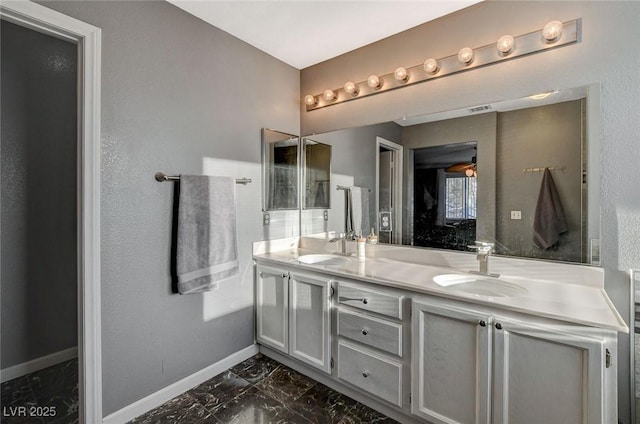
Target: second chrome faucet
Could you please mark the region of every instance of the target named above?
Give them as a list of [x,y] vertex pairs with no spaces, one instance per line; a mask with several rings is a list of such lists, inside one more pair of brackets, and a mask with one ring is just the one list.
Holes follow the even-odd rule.
[[477,251],[477,255],[476,257],[479,262],[479,271],[470,271],[473,273],[477,273],[483,275],[494,277],[499,277],[499,274],[491,273],[489,271],[489,257],[494,251],[494,243],[480,241],[476,241],[474,245],[469,245],[468,247]]

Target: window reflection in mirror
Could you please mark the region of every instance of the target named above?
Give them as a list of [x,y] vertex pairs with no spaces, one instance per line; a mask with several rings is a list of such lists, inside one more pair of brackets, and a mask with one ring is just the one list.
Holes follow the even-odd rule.
[[320,143],[304,137],[303,142],[303,164],[304,186],[304,209],[330,209],[330,191],[331,165],[331,145]]
[[299,205],[298,198],[299,140],[298,136],[263,128],[262,132],[263,172],[263,211],[297,209]]
[[467,246],[474,243],[476,236],[477,182],[477,142],[465,142],[414,149],[413,154],[414,184],[414,245],[418,246],[459,250],[467,250]]

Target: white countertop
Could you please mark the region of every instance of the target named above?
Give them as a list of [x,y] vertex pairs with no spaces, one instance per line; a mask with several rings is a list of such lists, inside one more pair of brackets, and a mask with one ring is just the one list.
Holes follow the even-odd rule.
[[[469,275],[466,269],[474,269],[475,255],[454,252],[450,253],[437,252],[438,257],[429,263],[430,252],[401,246],[368,246],[367,256],[363,261],[351,256],[346,262],[333,265],[304,264],[296,259],[300,256],[310,254],[325,254],[330,251],[320,242],[305,243],[296,239],[287,239],[280,242],[270,241],[267,248],[261,245],[254,247],[254,260],[271,262],[302,270],[326,273],[334,276],[351,278],[375,284],[475,303],[580,324],[627,333],[629,329],[604,290],[601,268],[567,264],[550,264],[545,262],[491,257],[492,271],[501,273],[500,280],[515,284],[526,289],[526,294],[509,297],[493,297],[455,291],[439,285],[432,280],[436,275],[455,274]],[[449,262],[463,263],[458,267],[442,266],[444,254]],[[424,258],[416,264],[415,250]],[[408,260],[397,260],[398,255]]]

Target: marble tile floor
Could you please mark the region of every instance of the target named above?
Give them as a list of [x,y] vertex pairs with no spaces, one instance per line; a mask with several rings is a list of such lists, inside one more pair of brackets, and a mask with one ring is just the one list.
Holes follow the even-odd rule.
[[78,389],[78,363],[76,358],[1,384],[1,401],[0,422],[4,424],[74,424],[79,422],[78,413],[79,400]]
[[395,421],[265,356],[258,354],[198,386],[133,420],[128,424],[288,424],[391,424]]

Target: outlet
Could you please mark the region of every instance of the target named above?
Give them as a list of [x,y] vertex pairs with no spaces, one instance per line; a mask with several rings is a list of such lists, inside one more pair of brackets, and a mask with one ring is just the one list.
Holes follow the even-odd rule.
[[263,225],[266,226],[270,224],[270,215],[268,213],[264,213],[263,216]]
[[328,210],[324,210],[323,215],[323,217],[324,221],[328,221]]
[[521,211],[513,211],[512,209],[511,214],[511,219],[514,220],[520,220],[522,219],[522,215]]

